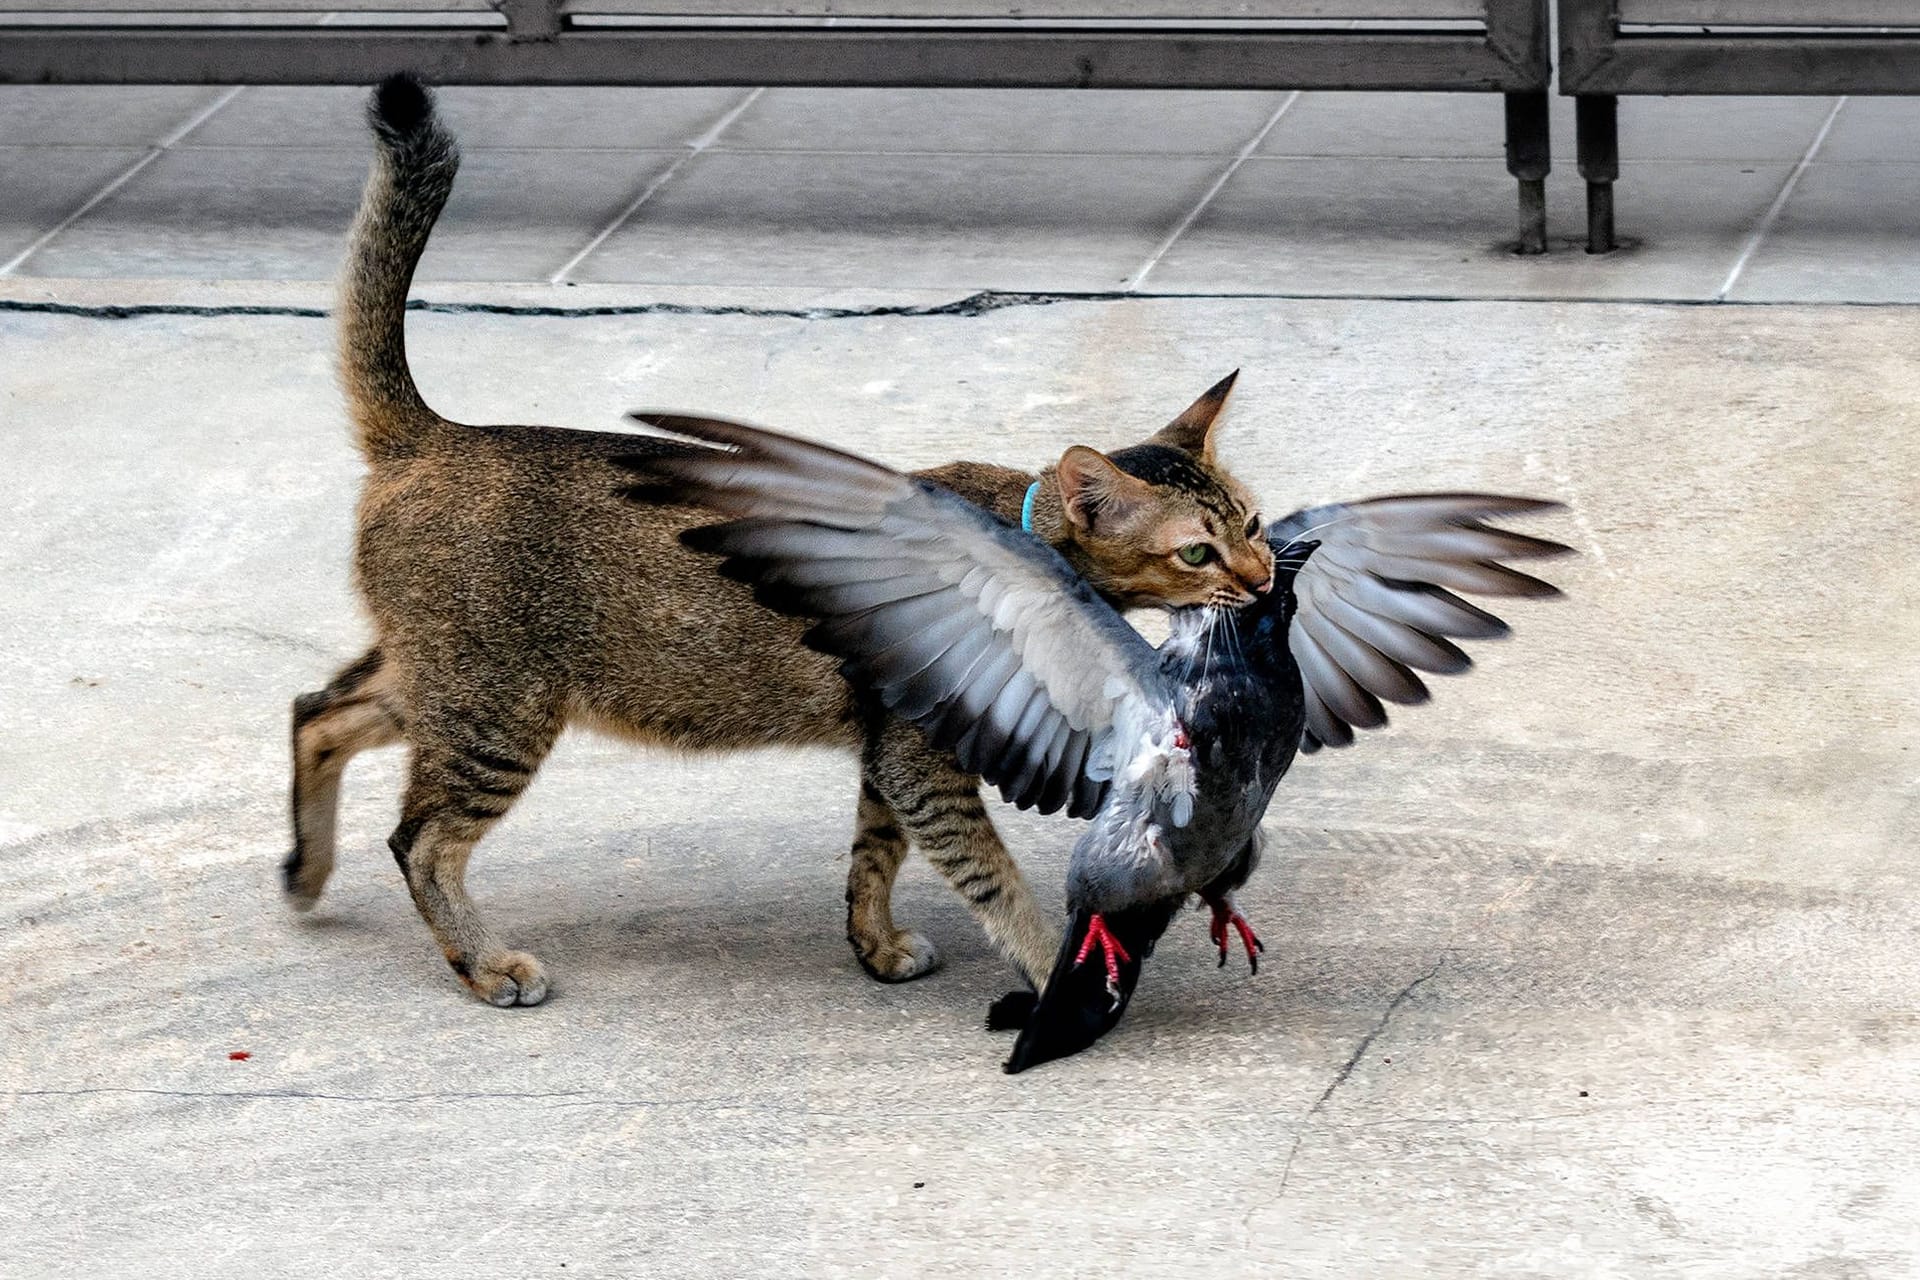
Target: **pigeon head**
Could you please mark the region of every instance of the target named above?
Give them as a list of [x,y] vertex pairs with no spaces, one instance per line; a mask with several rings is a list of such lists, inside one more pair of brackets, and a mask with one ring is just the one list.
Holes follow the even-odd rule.
[[1241,631],[1248,640],[1284,647],[1286,632],[1296,612],[1298,604],[1294,589],[1296,577],[1321,544],[1318,540],[1304,539],[1293,541],[1275,549],[1272,587],[1238,615]]

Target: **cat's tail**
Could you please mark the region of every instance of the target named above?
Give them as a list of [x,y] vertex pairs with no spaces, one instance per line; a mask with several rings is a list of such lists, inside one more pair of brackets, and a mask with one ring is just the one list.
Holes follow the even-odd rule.
[[412,455],[441,419],[422,401],[407,362],[404,332],[406,300],[412,277],[435,223],[450,194],[460,158],[455,141],[436,116],[432,95],[412,76],[401,74],[386,79],[370,96],[367,116],[379,150],[349,240],[340,307],[341,371],[349,409],[363,453],[373,462]]

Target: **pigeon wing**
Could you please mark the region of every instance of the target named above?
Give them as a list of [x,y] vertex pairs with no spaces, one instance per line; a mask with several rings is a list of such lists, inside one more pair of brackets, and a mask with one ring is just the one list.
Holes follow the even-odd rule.
[[1296,538],[1311,537],[1320,543],[1294,581],[1297,611],[1288,639],[1303,678],[1307,716],[1302,751],[1352,744],[1355,729],[1378,728],[1388,721],[1382,703],[1418,704],[1431,696],[1417,672],[1452,674],[1467,670],[1472,660],[1453,640],[1504,637],[1508,624],[1456,595],[1456,591],[1499,597],[1552,597],[1559,589],[1502,562],[1564,555],[1572,550],[1559,543],[1491,527],[1486,519],[1561,510],[1561,504],[1542,500],[1469,493],[1433,493],[1390,496],[1306,509],[1273,524],[1268,538],[1277,555]]
[[1109,785],[1097,763],[1118,719],[1133,725],[1170,704],[1154,651],[1049,545],[946,490],[838,450],[739,423],[677,415],[635,414],[637,421],[709,446],[618,458],[616,463],[646,478],[629,493],[645,501],[666,497],[707,505],[730,521],[688,530],[687,545],[726,557],[721,572],[753,584],[759,600],[783,612],[817,618],[806,642],[843,660],[848,677],[874,690],[889,709],[914,723],[1018,806],[1085,817],[1098,810]]

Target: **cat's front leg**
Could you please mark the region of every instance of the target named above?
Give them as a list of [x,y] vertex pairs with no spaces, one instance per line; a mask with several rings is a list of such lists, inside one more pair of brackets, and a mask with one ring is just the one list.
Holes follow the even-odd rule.
[[863,778],[847,886],[847,936],[861,965],[871,977],[884,982],[903,982],[937,970],[942,960],[934,944],[921,933],[896,927],[891,914],[891,894],[898,870],[908,851],[908,843],[897,819],[870,781]]
[[996,947],[1038,991],[1044,985],[1060,941],[1060,930],[1041,913],[1020,869],[1006,849],[985,810],[978,778],[960,769],[950,754],[931,748],[918,728],[889,717],[871,740],[865,762],[865,776],[881,803],[896,817],[901,834],[918,848],[961,897]]

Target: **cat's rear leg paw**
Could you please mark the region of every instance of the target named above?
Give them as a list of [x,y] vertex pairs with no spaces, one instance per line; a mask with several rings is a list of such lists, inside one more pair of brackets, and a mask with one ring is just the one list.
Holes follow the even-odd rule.
[[318,859],[306,856],[297,847],[281,864],[282,885],[287,902],[291,909],[299,913],[310,912],[318,904],[331,870],[331,865],[321,865]]
[[515,951],[495,951],[476,958],[449,954],[448,959],[457,976],[476,996],[497,1007],[530,1006],[539,1004],[548,996],[549,984],[543,966],[532,955]]
[[879,981],[891,983],[905,982],[929,974],[940,967],[943,958],[931,940],[913,930],[896,930],[882,939],[849,938],[859,962],[869,975]]

